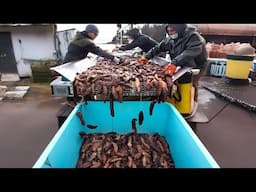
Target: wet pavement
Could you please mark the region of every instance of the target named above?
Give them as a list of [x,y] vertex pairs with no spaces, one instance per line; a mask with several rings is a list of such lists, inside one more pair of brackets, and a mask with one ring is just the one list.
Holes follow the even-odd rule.
[[[200,139],[214,158],[221,168],[256,168],[256,148],[255,150],[256,142],[256,113],[245,109],[230,102],[220,97],[217,97],[213,94],[205,89],[200,89],[199,94],[199,110],[205,113],[209,120],[208,123],[197,124],[197,134]],[[217,79],[213,78],[207,78],[207,83],[212,83]],[[243,92],[244,96],[251,93],[250,88],[247,92]],[[201,81],[200,86],[206,82]]]
[[[25,96],[23,100],[18,100],[4,101],[0,102],[0,155],[1,153],[0,164],[0,168],[31,168],[34,164],[53,137],[58,130],[58,124],[56,116],[57,111],[66,103],[65,98],[53,97],[52,98],[48,84],[43,86],[32,86]],[[205,113],[209,120],[209,123],[198,123],[196,133],[202,142],[214,158],[221,168],[256,168],[256,113],[249,111],[213,94],[202,87],[199,91],[199,110]],[[208,78],[206,82],[212,83],[216,80],[213,78]],[[200,80],[201,87],[204,82]],[[249,90],[247,94],[251,94]]]
[[0,164],[0,168],[31,168],[52,138],[58,130],[58,125],[56,117],[56,113],[63,104],[63,98],[56,97],[52,97],[48,85],[40,86],[31,87],[31,88],[25,96],[23,100],[5,100],[0,103],[0,155],[1,153]]
[[256,93],[256,86],[252,83],[247,84],[249,83],[244,84],[245,80],[238,80],[226,79],[225,77],[219,78],[209,76],[205,76],[202,78],[201,85],[202,87],[224,98],[225,99],[250,110],[256,112],[256,101],[255,97]]

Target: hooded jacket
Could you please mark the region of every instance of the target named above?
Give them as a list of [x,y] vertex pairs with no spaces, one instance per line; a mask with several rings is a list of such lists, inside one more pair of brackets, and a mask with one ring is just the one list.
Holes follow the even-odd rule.
[[99,47],[94,44],[93,40],[89,38],[87,30],[82,32],[77,32],[76,36],[75,37],[71,42],[68,47],[68,50],[63,62],[64,63],[75,61],[83,59],[87,56],[89,52],[96,54],[96,55],[104,57],[108,59],[114,59],[114,56],[106,52]]
[[132,42],[126,45],[120,47],[119,50],[125,51],[126,50],[130,50],[137,47],[141,48],[143,52],[147,52],[152,48],[158,44],[159,43],[150,37],[144,34],[141,34],[139,30],[135,28],[130,30],[126,33],[126,35],[131,37],[133,40]]
[[185,66],[202,69],[206,67],[208,55],[206,48],[206,44],[205,40],[197,31],[195,27],[191,25],[181,24],[170,24],[166,26],[166,30],[169,25],[170,26],[176,30],[178,34],[178,38],[174,40],[169,37],[165,39],[159,44],[148,52],[145,56],[148,60],[152,58],[161,52],[169,52],[173,64],[177,66]]

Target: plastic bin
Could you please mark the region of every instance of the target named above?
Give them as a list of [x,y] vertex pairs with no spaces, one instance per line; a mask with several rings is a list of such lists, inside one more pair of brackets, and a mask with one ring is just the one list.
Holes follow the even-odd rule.
[[73,85],[71,81],[63,81],[61,76],[60,76],[54,80],[50,83],[51,88],[52,96],[61,97],[73,97],[74,95],[74,89]]
[[187,73],[178,79],[178,85],[177,90],[172,97],[167,97],[167,102],[168,102],[174,105],[179,112],[184,115],[188,115],[192,113],[193,109],[194,93],[194,87],[192,87],[192,73]]
[[[170,147],[171,152],[176,168],[219,168],[218,165],[188,124],[174,106],[168,103],[156,103],[151,117],[149,114],[150,101],[145,101],[141,102],[137,101],[114,102],[115,117],[110,116],[109,102],[95,101],[88,101],[88,104],[80,103],[77,105],[43,152],[32,168],[75,168],[79,157],[79,151],[83,141],[79,134],[80,130],[89,133],[105,133],[114,131],[120,134],[125,134],[132,131],[131,124],[131,120],[138,117],[138,113],[142,110],[144,114],[144,121],[142,125],[137,125],[138,129],[138,133],[149,133],[147,134],[158,133],[165,137]],[[82,125],[76,113],[81,111],[87,124],[91,124],[99,126],[95,129],[88,129],[86,125]]]
[[251,67],[253,62],[254,56],[249,56],[231,55],[227,55],[226,58],[227,58],[226,73],[226,77],[236,79],[248,79],[249,73]]

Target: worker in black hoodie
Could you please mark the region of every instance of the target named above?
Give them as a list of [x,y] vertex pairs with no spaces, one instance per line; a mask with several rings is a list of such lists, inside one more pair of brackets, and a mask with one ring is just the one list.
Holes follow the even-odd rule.
[[204,38],[199,34],[194,26],[185,24],[168,24],[165,29],[169,37],[165,39],[160,43],[145,54],[145,57],[141,57],[138,61],[145,64],[150,59],[162,52],[169,52],[171,59],[172,65],[183,67],[184,66],[200,69],[200,74],[193,76],[193,85],[195,88],[195,101],[197,101],[198,93],[198,83],[199,79],[203,74],[207,65],[207,61],[208,55],[206,48],[206,43]]
[[147,52],[152,48],[158,44],[159,43],[150,37],[146,35],[141,33],[138,28],[134,28],[129,30],[128,30],[126,34],[124,35],[128,36],[128,38],[132,40],[129,44],[114,48],[113,51],[117,51],[119,50],[124,51],[133,49],[137,47],[139,47],[143,52]]
[[99,47],[95,45],[93,41],[97,36],[99,32],[97,26],[90,24],[86,26],[85,31],[79,32],[78,31],[75,37],[71,42],[68,47],[68,50],[63,62],[64,63],[72,62],[73,61],[77,61],[86,58],[89,52],[93,53],[99,56],[112,60],[116,63],[119,64],[121,60],[117,58],[103,50]]

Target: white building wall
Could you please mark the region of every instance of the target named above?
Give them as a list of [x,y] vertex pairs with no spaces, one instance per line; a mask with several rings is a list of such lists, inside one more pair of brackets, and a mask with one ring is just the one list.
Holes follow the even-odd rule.
[[5,27],[0,27],[0,31],[6,31],[11,32],[11,36],[14,52],[15,57],[17,64],[18,72],[20,77],[32,76],[30,64],[25,59],[41,60],[56,59],[55,43],[54,34],[54,25],[32,25],[31,26],[27,26]]
[[59,40],[58,44],[59,43],[60,50],[61,54],[61,58],[64,59],[65,55],[66,55],[69,43],[71,42],[75,35],[75,29],[69,29],[71,30],[58,31],[57,34]]

